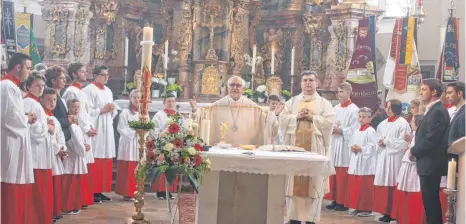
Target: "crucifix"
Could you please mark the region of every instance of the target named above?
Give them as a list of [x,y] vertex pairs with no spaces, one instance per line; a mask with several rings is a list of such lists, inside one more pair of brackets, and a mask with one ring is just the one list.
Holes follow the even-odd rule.
[[210,32],[210,47],[207,54],[206,59],[207,60],[218,60],[218,57],[214,48],[214,29],[218,27],[223,27],[223,23],[215,23],[214,20],[220,13],[220,7],[217,5],[210,4],[205,6],[205,10],[204,12],[209,18],[210,16],[210,23],[201,23],[201,27],[209,28]]

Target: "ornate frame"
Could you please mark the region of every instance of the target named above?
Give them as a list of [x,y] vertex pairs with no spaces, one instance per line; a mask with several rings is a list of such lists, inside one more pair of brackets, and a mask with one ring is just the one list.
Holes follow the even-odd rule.
[[[335,48],[335,53],[336,57],[335,66],[336,70],[340,72],[345,71],[347,67],[348,56],[347,37],[348,33],[348,29],[344,21],[340,21],[333,27],[333,31],[334,31],[337,38],[337,40]],[[344,46],[343,53],[342,51],[342,56],[340,56],[339,51],[339,47],[340,43]]]
[[[52,18],[51,31],[50,35],[51,37],[51,46],[53,46],[51,51],[52,55],[56,55],[59,56],[65,54],[66,54],[67,50],[68,50],[67,45],[67,36],[68,22],[69,10],[66,8],[62,6],[58,5],[56,5],[53,9],[51,13]],[[61,37],[58,37],[63,39],[63,43],[59,44],[57,44],[56,29],[58,21],[59,22],[64,22],[63,27],[63,33]]]
[[[106,44],[105,44],[107,36],[107,30],[102,28],[98,28],[96,32],[95,39],[95,45],[94,58],[99,59],[105,59],[106,55]],[[100,41],[100,36],[103,36],[104,44],[104,49],[101,50],[100,51],[98,46],[101,44]]]
[[75,24],[77,33],[79,29],[81,35],[77,36],[76,37],[74,41],[75,42],[74,55],[79,58],[83,56],[84,55],[85,45],[85,41],[86,39],[85,35],[87,28],[85,25],[88,17],[88,10],[84,7],[81,6],[78,10],[76,14],[76,20]]
[[219,83],[220,79],[219,74],[216,67],[212,65],[210,65],[203,71],[201,81],[201,95],[219,96]]

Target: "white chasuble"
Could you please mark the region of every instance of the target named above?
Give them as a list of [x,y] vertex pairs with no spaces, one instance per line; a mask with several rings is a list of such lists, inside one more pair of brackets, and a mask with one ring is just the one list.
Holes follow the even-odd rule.
[[102,158],[107,159],[116,157],[113,121],[117,114],[117,107],[114,103],[115,110],[112,112],[101,114],[100,111],[108,104],[113,104],[113,96],[112,92],[109,88],[105,86],[102,90],[94,84],[90,84],[83,89],[88,97],[89,101],[89,113],[91,118],[91,122],[97,130],[97,135],[93,138],[91,140],[94,158]]
[[15,184],[27,184],[34,183],[33,164],[33,156],[31,148],[28,118],[25,114],[23,96],[19,87],[9,80],[2,80],[0,83],[0,90],[1,104],[0,108],[1,132],[1,182]]
[[341,104],[336,105],[334,108],[336,114],[337,122],[335,126],[341,129],[341,135],[332,135],[332,143],[333,161],[335,167],[349,167],[350,159],[350,150],[348,146],[349,141],[353,135],[358,129],[360,125],[359,122],[359,109],[353,102],[349,105],[343,108]]
[[401,166],[402,158],[404,154],[404,151],[407,147],[407,143],[404,139],[405,134],[411,133],[411,129],[407,121],[404,118],[400,117],[395,120],[389,122],[389,118],[380,123],[377,128],[377,132],[384,143],[386,147],[381,147],[377,145],[378,157],[377,155],[376,175],[375,173],[374,185],[379,186],[396,186],[397,178],[398,173]]
[[[311,96],[304,96],[301,94],[294,97],[285,103],[284,111],[280,115],[280,123],[279,121],[280,130],[284,136],[284,144],[303,147],[307,151],[313,152],[326,156],[332,161],[331,142],[331,136],[335,119],[335,113],[330,102],[316,93]],[[319,221],[322,201],[324,195],[329,192],[329,184],[328,177],[298,177],[290,176],[288,180],[287,190],[286,194],[288,199],[288,218],[293,220],[310,221]],[[298,121],[298,112],[303,108],[308,108],[313,116],[312,121],[302,120]],[[334,174],[335,172],[332,162],[329,173]]]
[[221,141],[221,123],[226,122],[229,124],[225,134],[225,142],[234,146],[239,146],[240,144],[259,145],[264,145],[264,140],[265,112],[255,103],[249,99],[243,96],[237,101],[233,100],[230,96],[226,96],[210,105],[210,106],[201,108],[195,116],[196,120],[200,127],[200,133],[202,129],[201,125],[203,120],[210,120],[210,140],[206,145],[214,145]]

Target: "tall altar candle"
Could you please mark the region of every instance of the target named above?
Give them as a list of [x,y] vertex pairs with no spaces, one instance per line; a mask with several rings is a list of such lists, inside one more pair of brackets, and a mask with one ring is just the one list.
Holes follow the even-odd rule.
[[143,41],[141,42],[142,48],[142,58],[141,69],[143,73],[143,77],[142,81],[143,85],[143,90],[141,102],[140,107],[140,120],[144,122],[149,122],[149,115],[148,106],[151,101],[150,97],[151,85],[151,76],[152,52],[152,48],[154,44],[153,39],[153,28],[149,27],[144,27],[143,32]]
[[252,66],[252,74],[255,74],[256,58],[256,56],[257,50],[256,45],[254,45],[253,50]]
[[203,140],[206,145],[210,145],[210,120],[206,119],[203,119],[201,123],[201,132],[200,136]]
[[165,43],[164,62],[164,69],[167,70],[168,64],[168,40],[166,40]]
[[295,51],[295,47],[292,48],[291,63],[291,76],[294,76],[294,65]]
[[455,162],[453,158],[448,164],[448,168],[447,185],[447,189],[453,190],[455,189],[456,171],[456,167],[457,165],[456,160]]
[[152,54],[152,48],[153,43],[149,43],[149,41],[153,41],[153,28],[149,27],[144,27],[143,30],[143,35],[142,54],[142,65],[141,69],[143,72],[145,67],[149,69],[149,71],[151,70]]
[[125,48],[124,63],[124,67],[127,67],[128,65],[128,47],[129,41],[128,43],[128,39],[126,36],[125,41]]
[[271,73],[273,76],[274,72],[275,60],[274,54],[275,56],[275,50],[274,46],[272,46],[272,50],[271,61]]

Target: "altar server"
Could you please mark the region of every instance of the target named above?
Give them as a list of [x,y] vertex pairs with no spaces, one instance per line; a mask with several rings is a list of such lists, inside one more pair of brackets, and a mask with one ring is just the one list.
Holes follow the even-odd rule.
[[[86,154],[91,148],[90,143],[86,142],[85,136],[78,124],[74,123],[70,126],[71,139],[67,142],[68,150],[68,158],[64,160],[64,164],[66,175],[63,176],[63,185],[66,186],[63,190],[63,210],[70,214],[78,214],[83,204],[85,204],[85,200],[88,190],[87,163]],[[68,110],[70,115],[79,116],[80,108],[80,103],[78,99],[74,99],[67,101]]]
[[392,206],[394,193],[396,189],[396,180],[401,165],[401,161],[407,144],[404,138],[405,134],[411,132],[410,126],[404,118],[400,117],[402,106],[400,101],[392,98],[386,105],[386,110],[389,117],[378,125],[377,132],[380,136],[377,148],[378,152],[376,170],[374,184],[374,202],[373,211],[383,214],[383,217],[379,218],[379,221],[385,222],[389,222],[392,220],[390,217]]
[[[97,131],[91,122],[89,99],[87,94],[82,90],[81,86],[86,83],[88,75],[85,68],[83,64],[79,63],[71,63],[68,68],[68,73],[70,77],[72,77],[73,81],[69,87],[65,91],[62,98],[66,102],[73,99],[78,99],[80,103],[80,110],[77,117],[77,123],[83,132],[87,137],[84,138],[94,138],[97,133]],[[92,185],[96,182],[100,182],[95,173],[90,168],[88,175]],[[93,201],[97,203],[101,203],[102,198],[98,196],[93,198]],[[90,139],[89,141],[86,143],[90,143]],[[94,188],[94,186],[91,187]]]
[[16,53],[10,59],[8,65],[8,71],[2,78],[0,85],[0,100],[1,104],[0,108],[1,138],[2,145],[1,149],[1,223],[16,224],[28,223],[28,219],[30,216],[29,206],[32,202],[32,186],[34,182],[33,163],[33,154],[31,148],[30,139],[29,124],[35,123],[35,114],[32,112],[26,115],[22,93],[19,87],[21,81],[27,80],[32,66],[30,57],[24,54]]
[[336,172],[336,175],[332,175],[330,178],[330,192],[324,197],[328,200],[334,200],[331,204],[327,206],[327,209],[334,209],[337,211],[345,211],[349,209],[344,206],[345,200],[345,194],[347,187],[348,170],[350,159],[350,147],[348,147],[348,143],[351,137],[358,129],[360,125],[358,120],[359,118],[359,108],[351,102],[350,98],[352,90],[351,84],[344,82],[339,85],[337,95],[340,103],[333,108],[336,114],[337,121],[333,128],[332,139],[332,145],[333,160]]
[[[163,102],[164,106],[164,110],[157,112],[152,119],[155,124],[155,129],[151,133],[154,138],[157,138],[160,132],[164,131],[168,127],[169,123],[169,119],[176,114],[175,108],[176,104],[176,97],[171,94],[167,94],[165,97]],[[152,190],[157,191],[157,198],[163,200],[167,198],[165,186],[166,182],[164,173],[157,178],[157,179],[152,186]],[[178,175],[171,186],[168,187],[169,193],[168,197],[173,198],[170,192],[177,192],[178,188]]]
[[417,172],[416,163],[414,158],[412,162],[409,157],[410,149],[415,143],[415,132],[421,121],[424,116],[419,114],[412,119],[411,126],[413,131],[412,135],[408,135],[408,142],[410,142],[408,148],[405,153],[402,160],[402,164],[399,171],[397,179],[398,184],[395,193],[392,207],[391,218],[395,219],[400,224],[417,224],[426,223],[426,221],[422,199],[422,193],[421,193],[419,176]]
[[31,125],[30,130],[32,154],[33,154],[34,178],[35,182],[32,189],[32,204],[33,211],[30,211],[31,222],[27,223],[52,223],[53,217],[53,197],[52,188],[53,184],[52,175],[52,158],[54,157],[53,150],[50,140],[49,135],[55,133],[55,126],[52,120],[47,120],[47,116],[42,106],[39,102],[39,98],[43,93],[45,85],[45,78],[37,72],[33,72],[28,78],[26,85],[27,92],[24,102],[24,111],[27,113],[35,113],[37,116],[37,122]]
[[133,200],[136,187],[135,173],[134,172],[139,160],[138,142],[139,138],[138,135],[134,129],[130,128],[128,122],[139,120],[139,107],[140,93],[137,89],[130,92],[130,102],[129,108],[124,109],[119,116],[119,120],[117,129],[120,135],[118,150],[117,173],[115,191],[115,193],[123,196],[124,200]]
[[53,116],[52,112],[56,106],[57,98],[57,94],[55,89],[49,88],[45,88],[43,93],[39,100],[45,112],[48,121],[52,122],[56,130],[52,133],[48,133],[47,138],[50,138],[50,140],[53,152],[52,155],[52,169],[53,191],[53,219],[57,220],[62,218],[61,211],[61,190],[62,186],[61,181],[61,177],[64,173],[62,159],[65,159],[66,155],[66,143],[63,131],[62,132],[61,126],[58,120]]
[[[322,97],[316,92],[317,80],[317,75],[308,70],[301,73],[301,83],[302,93],[286,102],[284,110],[280,115],[280,129],[284,134],[284,144],[289,145],[295,145],[303,148],[307,151],[314,152],[328,157],[331,162],[332,158],[330,143],[333,125],[336,119],[334,111],[329,101]],[[329,191],[328,177],[316,177],[292,176],[288,178],[288,185],[286,193],[288,201],[288,209],[287,215],[290,220],[290,224],[299,224],[304,221],[308,224],[316,222],[320,220],[321,205],[324,194]],[[328,173],[335,173],[332,163]]]
[[87,94],[89,101],[89,112],[93,126],[97,128],[97,135],[91,141],[95,162],[94,196],[104,201],[110,201],[109,197],[105,196],[102,192],[112,192],[112,187],[113,159],[115,156],[115,144],[113,124],[113,120],[117,114],[117,111],[113,102],[113,93],[109,88],[105,86],[108,80],[109,75],[107,66],[97,66],[94,70],[94,81],[82,90]]
[[278,128],[279,126],[278,122],[278,118],[284,107],[284,104],[281,102],[279,97],[275,95],[271,95],[268,99],[269,109],[267,112],[266,123],[264,130],[265,131],[264,136],[265,145],[277,144],[281,144],[281,136],[278,132]]
[[351,151],[348,173],[348,181],[345,199],[345,207],[355,209],[349,214],[365,217],[370,216],[374,199],[374,181],[377,152],[376,148],[378,139],[378,135],[373,127],[370,126],[372,113],[371,109],[364,107],[359,110],[359,118],[360,126],[359,131],[355,132],[351,138],[348,145]]

